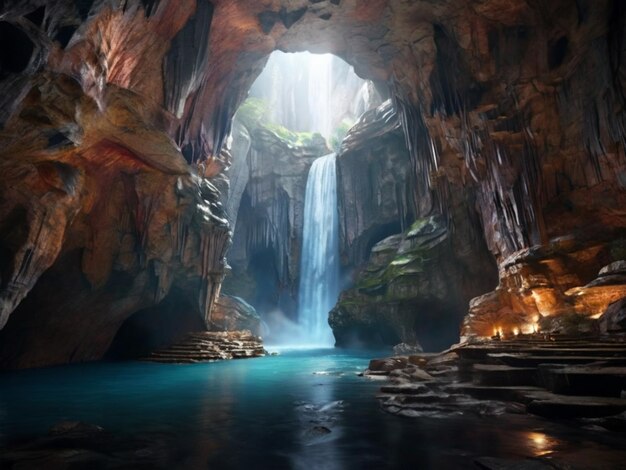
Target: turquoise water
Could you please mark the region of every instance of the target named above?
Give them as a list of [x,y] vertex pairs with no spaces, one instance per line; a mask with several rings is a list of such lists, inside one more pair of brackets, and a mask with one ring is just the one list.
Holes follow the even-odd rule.
[[359,469],[364,468],[472,468],[473,458],[484,455],[514,457],[539,455],[550,442],[548,453],[587,446],[595,450],[599,445],[567,429],[521,417],[519,421],[504,422],[502,418],[405,419],[389,415],[379,409],[375,396],[380,383],[355,375],[365,368],[370,358],[381,354],[369,351],[314,350],[285,352],[276,357],[191,365],[168,365],[145,363],[100,363],[0,374],[0,447],[13,438],[44,436],[51,426],[63,420],[78,420],[97,424],[114,433],[129,436],[157,434],[167,440],[168,446],[176,449],[181,468]]

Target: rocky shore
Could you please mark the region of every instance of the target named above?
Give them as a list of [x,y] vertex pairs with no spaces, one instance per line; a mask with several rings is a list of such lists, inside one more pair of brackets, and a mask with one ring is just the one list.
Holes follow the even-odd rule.
[[257,357],[265,356],[266,352],[263,347],[262,338],[254,335],[248,330],[241,331],[208,332],[196,332],[188,334],[183,340],[166,348],[152,352],[148,357],[142,359],[146,361],[166,363],[188,363]]
[[499,338],[455,346],[440,354],[416,354],[372,360],[363,375],[367,377],[386,380],[378,396],[383,410],[393,414],[412,418],[472,415],[485,416],[497,416],[507,414],[530,414],[552,419],[566,419],[582,425],[592,425],[610,431],[626,431],[626,340],[622,337],[568,337],[563,335],[533,334],[506,339]]

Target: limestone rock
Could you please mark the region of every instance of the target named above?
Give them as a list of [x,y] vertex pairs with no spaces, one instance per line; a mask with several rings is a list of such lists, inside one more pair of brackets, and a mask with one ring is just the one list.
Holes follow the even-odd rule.
[[258,337],[261,333],[261,320],[253,307],[242,299],[238,297],[235,297],[222,294],[217,299],[211,312],[209,323],[209,328],[215,331],[249,330]]
[[[341,293],[338,303],[330,314],[329,322],[333,330],[338,345],[348,345],[354,342],[393,345],[400,343],[421,344],[427,350],[442,350],[457,341],[458,329],[466,303],[473,294],[489,288],[489,276],[479,276],[480,264],[474,264],[455,258],[451,248],[452,243],[444,219],[434,216],[418,220],[403,233],[386,238],[372,247],[369,261],[358,274],[354,287]],[[477,273],[473,279],[467,279],[467,272]],[[465,290],[456,288],[463,278]]]
[[394,355],[409,355],[410,358],[412,354],[423,352],[422,346],[417,343],[413,344],[399,343],[393,347],[393,351]]
[[[452,268],[448,282],[455,312],[467,311],[468,299],[477,297],[463,323],[463,338],[491,336],[496,326],[532,325],[537,315],[550,316],[572,311],[592,317],[601,315],[610,303],[624,297],[624,273],[599,270],[626,258],[626,181],[624,152],[626,61],[623,1],[600,0],[594,2],[495,0],[293,2],[285,0],[79,2],[30,0],[2,3],[2,40],[9,44],[0,67],[0,267],[0,365],[10,368],[100,359],[123,322],[146,309],[156,313],[174,285],[194,300],[194,316],[205,319],[218,293],[226,265],[223,259],[229,240],[225,215],[219,206],[228,158],[222,151],[235,112],[272,50],[332,52],[346,59],[361,76],[373,80],[391,100],[406,139],[408,162],[393,193],[388,179],[372,173],[373,184],[358,187],[375,190],[352,205],[361,219],[344,233],[345,264],[356,272],[376,241],[405,231],[414,220],[401,220],[414,209],[413,218],[443,217],[450,245],[431,252],[445,267],[448,256],[465,268],[462,277]],[[284,281],[295,262],[281,231],[280,258],[275,263]],[[415,275],[423,285],[416,288],[412,280],[392,288],[407,294],[426,287],[432,276]],[[389,319],[375,327],[394,344],[402,340]],[[381,318],[393,318],[402,307],[381,304]],[[264,190],[258,194],[272,195],[285,219],[284,199]],[[31,13],[44,6],[46,22],[33,21]],[[344,310],[335,320],[339,329],[351,322]],[[365,168],[382,164],[369,154]],[[390,146],[389,152],[404,161],[405,154]],[[442,304],[438,291],[429,306]],[[403,315],[412,316],[416,308],[409,306]],[[367,219],[380,216],[381,224]]]
[[[248,131],[250,135],[250,146],[237,142],[247,134],[239,131],[242,136],[234,136],[233,150],[243,151],[248,147],[247,154],[235,154],[237,160],[245,160],[248,173],[245,177],[246,183],[239,196],[241,203],[235,208],[229,200],[226,206],[231,207],[231,219],[237,217],[232,246],[227,255],[233,271],[225,279],[224,293],[242,297],[263,311],[271,311],[279,306],[293,316],[295,312],[297,283],[300,266],[300,252],[302,240],[305,189],[309,169],[315,159],[330,152],[324,139],[320,134],[293,133],[279,127],[258,125]],[[240,175],[237,179],[237,185],[241,184]],[[238,197],[234,192],[230,197]]]
[[365,113],[357,123],[351,128],[343,142],[337,158],[337,193],[339,208],[340,236],[340,251],[343,264],[353,267],[361,265],[368,258],[371,247],[386,237],[401,231],[403,226],[415,217],[417,211],[412,201],[413,183],[410,174],[410,158],[397,114],[391,101],[389,100],[380,106]]
[[612,303],[598,320],[601,333],[618,333],[626,332],[626,298],[621,299]]

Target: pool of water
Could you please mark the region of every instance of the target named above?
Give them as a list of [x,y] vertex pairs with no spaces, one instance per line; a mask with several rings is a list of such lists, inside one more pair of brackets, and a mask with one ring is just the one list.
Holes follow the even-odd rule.
[[406,419],[392,416],[380,410],[375,395],[381,384],[356,375],[367,366],[368,360],[382,352],[323,349],[284,351],[278,356],[246,360],[187,365],[172,365],[134,362],[124,363],[97,363],[0,374],[0,448],[15,439],[45,435],[50,427],[63,420],[75,420],[98,424],[108,431],[127,436],[153,434],[166,437],[169,446],[177,449],[176,455],[181,468],[284,468],[307,469],[408,468],[430,469],[451,468],[473,468],[473,459],[482,456],[506,457],[571,456],[583,451],[588,455],[602,455],[614,446],[613,437],[521,416],[490,418],[471,416],[448,418]]

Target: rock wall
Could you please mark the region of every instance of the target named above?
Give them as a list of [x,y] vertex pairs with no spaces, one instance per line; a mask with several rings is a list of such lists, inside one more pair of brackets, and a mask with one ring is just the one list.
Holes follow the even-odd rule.
[[[594,316],[619,294],[621,288],[595,289],[600,268],[625,258],[626,205],[624,133],[625,34],[626,8],[617,0],[531,2],[524,0],[444,1],[364,0],[321,1],[291,0],[214,0],[90,2],[28,0],[3,2],[0,24],[1,42],[12,45],[0,54],[1,191],[0,208],[1,261],[0,316],[2,324],[0,362],[10,368],[100,358],[122,320],[143,307],[158,305],[171,285],[178,285],[197,301],[198,315],[204,318],[219,289],[228,234],[210,179],[220,188],[229,159],[221,151],[233,115],[272,50],[330,52],[344,58],[364,78],[387,84],[406,133],[414,183],[413,202],[418,219],[440,213],[454,230],[452,249],[458,257],[472,256],[474,233],[481,233],[498,265],[500,282],[493,294],[473,301],[464,328],[464,336],[489,335],[496,321],[519,316],[522,322],[572,309]],[[460,243],[465,233],[473,243]]]
[[[106,353],[120,327],[134,314],[151,308],[156,322],[160,306],[167,308],[167,295],[173,287],[182,292],[187,312],[199,322],[185,320],[185,313],[179,313],[179,323],[198,329],[207,320],[224,273],[224,255],[229,243],[228,225],[219,202],[219,193],[211,181],[221,164],[219,156],[209,160],[203,175],[186,161],[170,130],[177,119],[167,111],[172,90],[190,77],[177,75],[177,64],[164,65],[169,42],[186,41],[179,30],[194,13],[193,8],[176,12],[166,7],[153,22],[140,4],[119,10],[102,3],[92,17],[71,2],[18,2],[5,8],[1,31],[21,31],[15,50],[2,55],[2,96],[8,103],[3,121],[0,182],[0,236],[1,256],[0,319],[0,368],[28,367],[97,359]],[[29,43],[35,51],[20,67],[9,67]],[[206,8],[203,13],[201,38],[207,39],[211,19]],[[43,14],[41,23],[24,14],[33,11]]]
[[[2,321],[0,354],[3,366],[29,366],[98,358],[104,353],[120,325],[130,314],[164,299],[172,285],[178,284],[194,300],[197,315],[204,319],[220,286],[224,265],[223,258],[228,242],[228,227],[219,207],[216,190],[207,180],[193,175],[173,145],[149,132],[135,112],[132,97],[108,94],[105,115],[90,98],[81,95],[79,84],[60,75],[55,83],[35,83],[24,100],[39,99],[38,106],[22,110],[3,130],[16,136],[3,155],[0,191],[2,200]],[[67,136],[65,127],[75,115],[81,117]],[[160,145],[158,153],[148,145],[138,145],[142,138]],[[41,126],[60,143],[39,137]],[[173,155],[167,163],[160,163],[168,151]],[[111,132],[119,133],[122,137],[116,140]]]
[[411,176],[411,160],[399,119],[394,110],[392,102],[389,100],[380,107],[367,111],[350,130],[343,142],[337,158],[337,183],[340,230],[340,253],[343,265],[348,268],[358,267],[367,260],[373,245],[390,235],[399,233],[415,219],[416,209],[413,205],[414,182]]
[[[228,261],[232,269],[224,284],[224,293],[243,297],[263,314],[279,308],[293,319],[296,313],[302,239],[305,190],[309,169],[315,159],[330,152],[325,141],[319,134],[293,133],[281,127],[259,125],[250,130],[249,152],[245,155],[233,153],[240,160],[245,156],[248,173],[246,185],[240,197],[232,248],[228,251]],[[238,142],[241,136],[234,136],[233,147],[243,148]],[[238,181],[245,177],[237,176]],[[238,197],[233,193],[231,197]]]
[[[342,293],[335,308],[330,312],[329,319],[338,346],[371,345],[421,344],[428,350],[442,350],[458,340],[458,332],[469,301],[474,297],[493,289],[497,282],[497,268],[483,241],[476,214],[468,203],[468,194],[452,199],[444,217],[443,213],[414,220],[421,209],[414,203],[415,186],[410,155],[399,118],[390,100],[365,114],[347,135],[338,158],[338,192],[342,262],[352,280],[350,287]],[[448,216],[455,213],[454,222]]]

